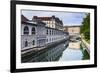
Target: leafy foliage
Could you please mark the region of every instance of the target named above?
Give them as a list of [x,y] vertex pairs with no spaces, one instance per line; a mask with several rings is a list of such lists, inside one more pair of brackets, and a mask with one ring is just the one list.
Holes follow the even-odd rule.
[[84,36],[84,37],[88,42],[90,39],[90,14],[86,14],[86,16],[83,20],[82,24],[83,24],[81,28],[81,32]]

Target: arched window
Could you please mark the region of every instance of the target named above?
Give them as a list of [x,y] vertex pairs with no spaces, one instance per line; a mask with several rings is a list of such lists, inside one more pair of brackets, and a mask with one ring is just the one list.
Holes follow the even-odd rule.
[[35,29],[36,28],[32,27],[32,34],[35,34]]
[[28,45],[28,42],[26,40],[25,42],[25,47],[29,46]]
[[33,40],[32,44],[35,45],[35,40]]
[[24,29],[24,34],[29,34],[29,30],[28,26],[25,26]]

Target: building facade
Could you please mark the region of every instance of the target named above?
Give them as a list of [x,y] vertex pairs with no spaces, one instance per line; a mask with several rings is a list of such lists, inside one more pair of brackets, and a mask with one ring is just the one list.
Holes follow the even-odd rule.
[[65,39],[66,38],[65,34],[66,35],[68,36],[69,35],[64,32],[64,31],[52,28],[48,27],[46,27],[46,39],[47,37],[46,41],[47,39],[46,43],[49,43],[59,41]]
[[80,27],[82,26],[64,26],[64,31],[69,33],[69,35],[80,35]]
[[43,17],[33,16],[33,19],[31,20],[40,20],[45,23],[46,23],[46,26],[52,28],[58,29],[59,30],[63,30],[63,23],[59,18],[54,16],[48,17]]
[[46,42],[46,34],[45,23],[44,23],[40,21],[31,21],[27,20],[29,21],[24,20],[23,22],[23,18],[26,18],[22,15],[21,29],[21,48],[25,48],[23,49],[34,47],[40,46],[44,46],[44,45]]
[[53,27],[52,29],[52,27],[48,27],[46,23],[45,23],[39,19],[35,20],[37,19],[32,20],[34,19],[30,20],[29,20],[24,16],[22,14],[21,19],[21,46],[22,50],[23,50],[35,47],[41,47],[51,43],[56,42],[67,38],[65,37],[69,35],[65,32],[59,29],[60,28],[57,29]]

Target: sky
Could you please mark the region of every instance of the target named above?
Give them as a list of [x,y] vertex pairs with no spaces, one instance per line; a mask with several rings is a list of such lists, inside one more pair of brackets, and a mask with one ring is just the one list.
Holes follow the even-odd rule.
[[44,17],[42,16],[46,17],[50,16],[50,17],[54,15],[56,16],[54,17],[58,17],[61,21],[62,20],[64,26],[72,26],[76,25],[77,26],[82,25],[83,19],[86,15],[86,13],[79,12],[75,13],[77,12],[61,12],[47,11],[41,11],[27,10],[22,10],[21,14],[25,15],[24,16],[30,20],[31,20],[33,16],[35,16],[42,17],[40,16]]

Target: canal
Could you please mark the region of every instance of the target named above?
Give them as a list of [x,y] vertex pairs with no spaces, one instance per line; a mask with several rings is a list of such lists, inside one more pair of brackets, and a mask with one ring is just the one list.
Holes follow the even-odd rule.
[[81,60],[85,60],[90,58],[90,57],[87,51],[83,49],[85,48],[82,47],[82,42],[80,41],[71,41],[67,42],[64,42],[52,47],[44,49],[38,52],[32,54],[28,57],[24,57],[24,60],[22,57],[22,62],[41,62],[56,61],[68,61]]

